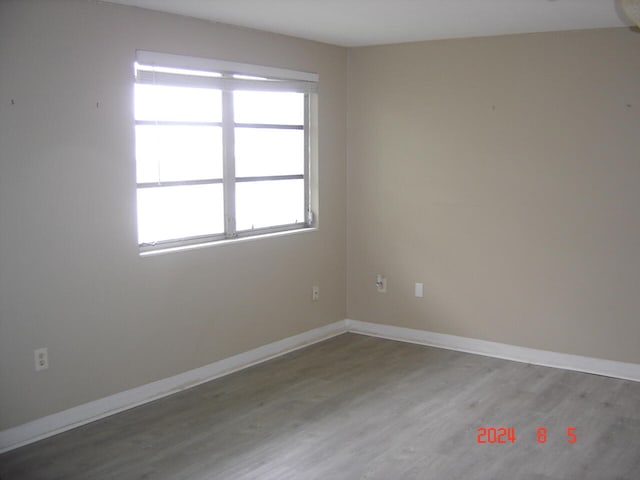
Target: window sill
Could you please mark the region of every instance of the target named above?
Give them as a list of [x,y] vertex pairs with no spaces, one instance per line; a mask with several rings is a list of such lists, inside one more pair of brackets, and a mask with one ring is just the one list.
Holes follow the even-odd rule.
[[307,228],[302,228],[277,232],[242,237],[230,239],[212,241],[180,246],[173,246],[164,248],[160,247],[156,249],[138,252],[140,257],[148,257],[178,252],[221,246],[257,241],[269,238],[309,233],[318,231],[318,227],[309,227]]

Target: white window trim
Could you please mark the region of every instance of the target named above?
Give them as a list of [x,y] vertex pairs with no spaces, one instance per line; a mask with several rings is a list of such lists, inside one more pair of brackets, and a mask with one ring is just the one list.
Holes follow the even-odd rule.
[[[135,83],[149,83],[169,85],[200,85],[223,90],[223,102],[228,101],[233,90],[290,91],[305,93],[305,116],[304,120],[305,140],[304,185],[304,201],[306,209],[304,223],[280,226],[259,228],[248,231],[235,232],[235,224],[228,225],[236,219],[228,214],[230,210],[235,211],[235,188],[225,188],[225,230],[231,230],[233,234],[214,234],[188,238],[163,241],[151,244],[139,244],[140,255],[146,255],[223,244],[262,237],[317,229],[317,217],[313,203],[310,178],[312,170],[311,163],[313,157],[311,132],[317,129],[314,117],[311,113],[312,100],[310,95],[317,93],[319,74],[280,68],[197,57],[193,57],[141,50],[136,50]],[[266,77],[264,81],[229,77],[231,76],[191,75],[162,71],[162,67],[166,69],[181,69],[199,72],[220,72],[257,77]],[[235,163],[228,161],[231,155],[225,154],[223,183],[231,182],[235,183]],[[233,150],[233,142],[225,137],[225,126],[233,125],[233,118],[223,118],[223,145]],[[223,106],[223,112],[230,116],[232,110]],[[158,66],[160,71],[143,68]]]
[[194,57],[170,54],[141,50],[136,50],[136,59],[138,63],[146,65],[156,65],[169,66],[173,68],[182,68],[187,70],[214,71],[228,71],[245,75],[260,76],[317,83],[319,80],[319,74],[273,67],[227,61],[198,57]]

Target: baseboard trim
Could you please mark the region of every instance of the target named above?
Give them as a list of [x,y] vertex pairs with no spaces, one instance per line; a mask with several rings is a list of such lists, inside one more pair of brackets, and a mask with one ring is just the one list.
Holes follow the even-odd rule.
[[187,372],[122,392],[26,423],[0,432],[0,454],[106,417],[193,387],[347,332],[406,342],[538,365],[600,375],[640,382],[640,364],[634,364],[541,350],[427,331],[346,319],[268,344]]
[[388,339],[458,351],[526,363],[611,377],[640,382],[640,364],[628,363],[541,350],[482,340],[401,327],[378,324],[346,319],[346,329],[351,332]]
[[346,332],[346,321],[343,320],[271,343],[243,353],[170,377],[71,408],[0,432],[0,454],[103,418],[196,386],[215,379],[341,334]]

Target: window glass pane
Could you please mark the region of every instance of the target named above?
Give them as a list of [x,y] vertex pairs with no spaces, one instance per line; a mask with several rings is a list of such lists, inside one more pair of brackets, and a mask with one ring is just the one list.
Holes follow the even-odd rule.
[[135,84],[135,119],[151,121],[182,121],[205,122],[218,122],[222,121],[221,91],[212,89],[182,87],[142,84]]
[[234,116],[235,122],[240,123],[270,124],[277,125],[304,125],[304,93],[278,92],[236,91],[234,94]]
[[136,147],[137,181],[141,183],[164,181],[196,180],[222,178],[222,128],[207,126],[177,126],[137,125],[136,130]]
[[271,226],[284,225],[304,222],[304,180],[281,180],[279,181],[241,182],[236,184],[236,224],[238,231]]
[[249,176],[304,174],[304,130],[285,130],[258,128],[235,128],[235,135],[236,177]]
[[138,233],[139,243],[151,243],[155,241],[177,239],[194,236],[220,233],[224,231],[224,218],[222,184],[206,185],[148,188],[138,189]]

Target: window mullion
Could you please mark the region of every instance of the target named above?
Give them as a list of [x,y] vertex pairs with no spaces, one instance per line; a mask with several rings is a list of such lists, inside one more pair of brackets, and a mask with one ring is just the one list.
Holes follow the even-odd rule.
[[310,227],[314,225],[314,220],[311,207],[310,162],[310,95],[305,93],[304,100],[304,194],[305,224]]
[[236,183],[235,146],[234,116],[233,113],[233,92],[226,90],[222,92],[222,146],[223,164],[222,183],[224,191],[224,204],[225,236],[228,238],[236,238]]
[[235,139],[234,124],[233,101],[233,91],[223,91],[222,104],[223,123],[222,127],[223,131],[223,186],[224,196],[225,234],[226,238],[232,238],[236,237],[235,193]]

